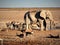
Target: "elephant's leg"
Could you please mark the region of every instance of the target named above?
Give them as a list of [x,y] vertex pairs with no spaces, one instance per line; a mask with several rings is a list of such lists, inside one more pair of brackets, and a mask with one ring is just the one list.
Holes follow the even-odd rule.
[[52,23],[50,19],[50,31],[52,28]]
[[26,14],[26,30],[28,30],[28,16]]
[[42,32],[44,29],[43,21],[45,20],[39,20],[39,22],[41,26],[40,28]]
[[52,28],[53,23],[52,25],[53,21],[51,19],[50,21],[50,31]]
[[55,23],[56,22],[52,21],[53,29],[55,29]]
[[53,29],[54,29],[55,23],[54,25],[54,21],[50,20],[50,30]]
[[47,27],[45,26],[47,26],[46,21],[46,20],[43,21],[44,29],[45,30],[47,30]]

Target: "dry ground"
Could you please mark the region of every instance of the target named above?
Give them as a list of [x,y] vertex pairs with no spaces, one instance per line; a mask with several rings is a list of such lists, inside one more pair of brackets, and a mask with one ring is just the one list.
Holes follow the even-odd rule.
[[[3,44],[6,45],[60,45],[60,38],[49,38],[45,38],[49,36],[49,34],[55,35],[53,36],[59,35],[59,37],[60,37],[60,30],[51,30],[43,31],[33,30],[33,34],[26,36],[26,34],[23,38],[16,36],[16,33],[21,34],[22,34],[21,31],[15,30],[12,31],[12,30],[7,31],[9,32],[5,31],[1,31],[0,34],[0,38],[3,39]],[[25,32],[24,33],[25,35]]]
[[[50,8],[46,9],[51,11],[56,24],[56,26],[58,26],[57,28],[59,28],[59,29],[56,29],[54,30],[55,29],[51,30],[43,31],[33,30],[33,34],[26,36],[26,35],[22,38],[21,38],[15,35],[17,34],[21,34],[23,32],[16,30],[12,30],[14,31],[10,30],[8,32],[6,31],[0,31],[0,39],[3,39],[3,45],[60,45],[60,31],[60,24],[57,23],[60,23],[60,8],[58,8],[54,9],[56,8],[48,9]],[[0,9],[0,22],[4,23],[7,22],[15,20],[14,21],[24,22],[23,18],[25,13],[27,12],[25,11],[31,10],[33,9],[25,9],[27,10],[21,9]],[[59,35],[59,38],[45,38],[51,35],[48,34],[51,34],[55,36]],[[4,26],[0,24],[0,27],[2,27]],[[0,40],[0,45],[1,45],[1,41]],[[40,10],[38,9],[36,9],[36,10]],[[24,34],[26,34],[25,32]],[[34,9],[34,10],[35,10],[35,9]],[[58,25],[57,25],[57,24],[58,24]]]

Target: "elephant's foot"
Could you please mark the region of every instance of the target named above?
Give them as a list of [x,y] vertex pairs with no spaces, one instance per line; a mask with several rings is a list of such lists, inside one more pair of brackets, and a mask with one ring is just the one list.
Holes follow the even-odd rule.
[[44,31],[44,29],[41,29],[41,31]]

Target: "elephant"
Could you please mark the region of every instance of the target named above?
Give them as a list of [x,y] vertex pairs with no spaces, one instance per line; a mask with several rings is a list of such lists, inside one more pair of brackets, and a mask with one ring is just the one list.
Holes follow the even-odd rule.
[[41,30],[47,30],[46,25],[47,27],[47,23],[46,20],[49,19],[50,23],[50,29],[53,22],[54,22],[53,17],[50,11],[48,10],[38,10],[36,11],[30,11],[26,12],[24,16],[24,20],[26,24],[27,28],[26,28],[27,30],[29,26],[28,25],[33,23],[37,23],[38,21],[40,29]]

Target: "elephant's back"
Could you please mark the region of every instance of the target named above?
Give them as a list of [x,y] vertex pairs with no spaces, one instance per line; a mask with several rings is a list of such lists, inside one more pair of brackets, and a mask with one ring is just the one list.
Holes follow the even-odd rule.
[[35,16],[36,12],[32,13],[30,13],[30,18],[31,16],[32,21],[37,21],[36,17]]

